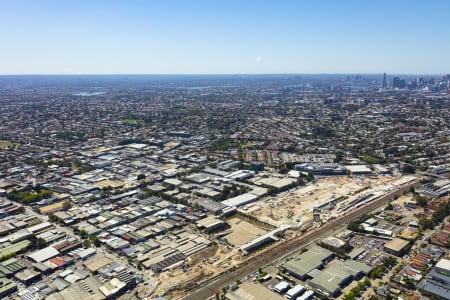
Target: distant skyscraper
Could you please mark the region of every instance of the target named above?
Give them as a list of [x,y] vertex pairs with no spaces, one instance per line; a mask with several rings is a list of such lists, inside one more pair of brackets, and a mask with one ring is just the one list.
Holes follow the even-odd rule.
[[394,77],[393,80],[393,88],[397,88],[402,89],[405,87],[405,80],[403,80],[398,77]]
[[387,87],[386,74],[387,73],[384,73],[383,78],[382,88],[386,88]]

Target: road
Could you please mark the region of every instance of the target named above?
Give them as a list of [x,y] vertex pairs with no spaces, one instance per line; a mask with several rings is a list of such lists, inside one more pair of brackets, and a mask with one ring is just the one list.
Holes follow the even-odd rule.
[[396,190],[392,191],[373,201],[344,215],[325,224],[319,228],[313,230],[300,237],[294,238],[278,245],[264,252],[257,256],[251,258],[242,265],[233,271],[228,271],[220,274],[203,283],[193,290],[189,292],[190,294],[182,299],[187,300],[192,300],[205,299],[219,291],[224,287],[249,274],[258,268],[266,266],[281,258],[298,251],[302,247],[323,237],[352,220],[357,218],[364,214],[369,213],[383,205],[388,201],[402,194],[411,187],[417,184],[417,180],[403,185]]

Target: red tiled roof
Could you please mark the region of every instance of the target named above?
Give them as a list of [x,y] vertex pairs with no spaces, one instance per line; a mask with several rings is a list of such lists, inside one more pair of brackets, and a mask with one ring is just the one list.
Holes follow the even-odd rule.
[[56,257],[55,258],[51,258],[49,261],[53,263],[58,266],[62,266],[66,264],[66,260],[65,262],[62,258]]

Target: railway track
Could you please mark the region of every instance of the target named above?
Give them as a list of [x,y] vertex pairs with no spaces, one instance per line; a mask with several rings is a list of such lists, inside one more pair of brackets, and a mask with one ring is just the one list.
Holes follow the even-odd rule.
[[182,300],[194,300],[205,299],[218,292],[224,287],[242,278],[257,269],[268,265],[275,261],[292,254],[308,244],[326,235],[342,226],[352,220],[357,218],[378,208],[383,205],[388,201],[402,194],[411,187],[417,184],[417,180],[403,185],[396,190],[392,191],[373,201],[363,206],[353,210],[334,220],[321,226],[321,227],[308,232],[304,235],[300,237],[294,238],[278,245],[250,259],[233,271],[228,271],[220,274],[199,285],[195,289],[188,291],[189,295],[185,296]]

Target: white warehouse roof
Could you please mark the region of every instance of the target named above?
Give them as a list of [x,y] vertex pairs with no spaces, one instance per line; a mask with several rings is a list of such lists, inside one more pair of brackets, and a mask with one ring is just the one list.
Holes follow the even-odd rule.
[[237,207],[242,206],[249,203],[254,201],[258,199],[258,196],[251,193],[244,193],[244,194],[222,201],[221,203],[231,207]]
[[28,255],[28,257],[36,262],[42,262],[59,255],[60,254],[59,251],[54,248],[50,246],[45,248]]

